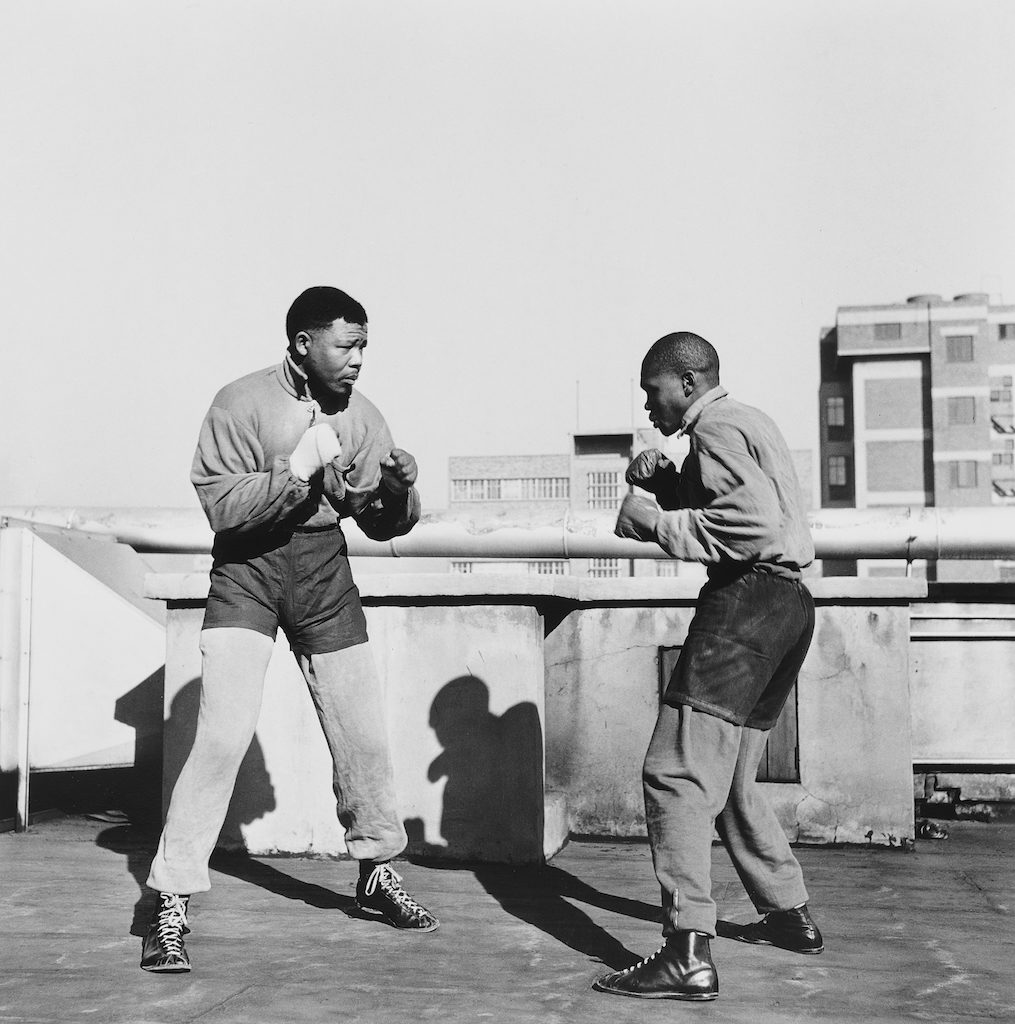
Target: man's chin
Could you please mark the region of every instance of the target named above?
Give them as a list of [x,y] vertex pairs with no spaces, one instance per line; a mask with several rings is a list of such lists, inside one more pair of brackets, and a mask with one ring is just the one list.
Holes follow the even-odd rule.
[[345,410],[349,403],[353,389],[352,385],[341,384],[327,389],[326,395],[321,398],[319,402],[323,411],[327,414]]

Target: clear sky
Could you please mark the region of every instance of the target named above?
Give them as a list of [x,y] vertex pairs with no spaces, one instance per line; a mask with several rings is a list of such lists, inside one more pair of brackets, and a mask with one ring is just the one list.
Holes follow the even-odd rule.
[[647,425],[631,391],[645,347],[671,329],[697,330],[719,348],[727,388],[778,417],[793,448],[817,447],[818,333],[841,305],[898,301],[917,292],[985,291],[1015,302],[1015,3],[1005,0],[686,2],[679,0],[403,0],[399,2],[38,0],[5,5],[0,40],[0,431],[0,505],[195,505],[187,474],[200,420],[218,386],[282,357],[285,309],[304,286],[329,282],[366,304],[372,333],[361,388],[384,411],[399,444],[418,456],[425,505],[446,505],[448,455],[564,452],[572,430]]

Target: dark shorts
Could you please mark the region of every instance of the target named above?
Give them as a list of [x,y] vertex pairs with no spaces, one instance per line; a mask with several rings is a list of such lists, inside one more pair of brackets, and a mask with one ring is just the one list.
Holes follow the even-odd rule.
[[707,582],[701,591],[687,637],[663,698],[668,705],[686,704],[737,725],[760,729],[772,729],[796,680],[809,646],[814,627],[814,604],[802,582],[761,572],[748,572],[728,582]]
[[281,625],[295,653],[308,655],[329,653],[367,642],[366,621],[348,561],[346,540],[338,527],[322,530],[297,532],[274,543],[245,551],[240,546],[229,551],[218,548],[211,574],[211,583],[203,628],[233,627],[250,629],[274,638]]

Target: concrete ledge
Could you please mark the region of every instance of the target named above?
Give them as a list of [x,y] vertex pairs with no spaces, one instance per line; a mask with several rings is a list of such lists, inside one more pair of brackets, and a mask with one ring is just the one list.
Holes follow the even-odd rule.
[[[363,599],[412,598],[430,597],[435,598],[515,597],[554,598],[580,602],[636,603],[640,604],[670,601],[687,602],[696,598],[702,584],[699,579],[654,578],[591,579],[567,576],[554,577],[523,574],[424,574],[407,573],[403,574],[363,574],[357,582]],[[879,603],[907,602],[927,597],[927,584],[925,580],[900,578],[828,577],[804,581],[816,601],[875,601]],[[169,601],[203,601],[208,595],[209,579],[206,573],[167,574],[151,573],[145,577],[144,597]]]

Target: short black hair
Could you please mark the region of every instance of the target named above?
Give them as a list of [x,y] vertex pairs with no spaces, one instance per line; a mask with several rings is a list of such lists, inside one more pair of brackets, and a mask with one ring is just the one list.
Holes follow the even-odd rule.
[[675,332],[662,337],[653,344],[644,357],[642,364],[642,374],[652,375],[663,373],[674,373],[679,374],[689,370],[697,371],[714,383],[718,384],[720,367],[718,354],[713,346],[699,335],[689,332]]
[[293,301],[286,318],[286,334],[291,344],[299,332],[325,328],[339,317],[350,324],[367,325],[367,315],[363,306],[349,295],[337,288],[329,286],[313,286],[304,291]]

